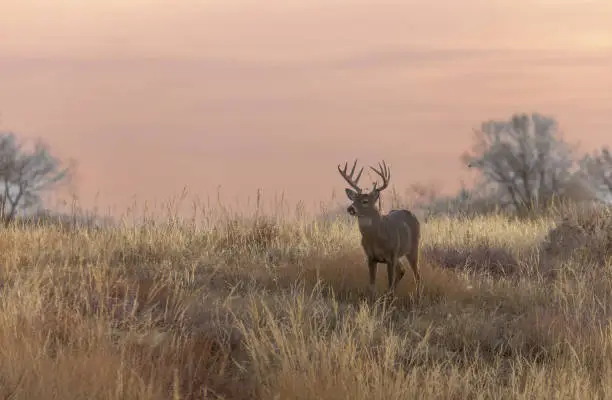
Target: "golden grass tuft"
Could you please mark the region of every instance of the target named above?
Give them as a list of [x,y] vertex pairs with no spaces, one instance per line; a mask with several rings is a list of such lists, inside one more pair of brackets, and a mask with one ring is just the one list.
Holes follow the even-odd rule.
[[[565,212],[565,222],[551,216],[516,222],[502,216],[463,218],[437,217],[423,224],[421,260],[424,289],[421,299],[414,299],[414,282],[409,267],[395,298],[370,296],[367,291],[367,271],[356,225],[345,221],[287,220],[279,218],[218,218],[215,223],[200,227],[172,216],[166,221],[99,229],[14,225],[0,232],[0,398],[29,399],[330,399],[509,398],[605,398],[612,395],[612,326],[610,322],[612,298],[612,271],[608,264],[606,210],[584,214]],[[592,235],[583,244],[584,252],[557,253],[549,249],[564,222]],[[380,265],[377,284],[380,294],[386,289],[386,269]],[[599,256],[587,257],[591,245]]]

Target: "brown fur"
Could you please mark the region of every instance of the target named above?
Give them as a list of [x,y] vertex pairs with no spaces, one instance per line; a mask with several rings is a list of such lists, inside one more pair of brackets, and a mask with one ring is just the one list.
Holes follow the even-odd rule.
[[383,179],[383,186],[379,189],[375,188],[369,193],[362,193],[357,184],[361,171],[355,180],[353,177],[356,161],[349,177],[346,173],[346,168],[340,172],[356,191],[346,188],[347,197],[353,202],[346,210],[358,218],[359,226],[362,237],[361,243],[367,258],[371,290],[374,291],[377,266],[381,262],[387,265],[387,269],[389,290],[394,291],[405,272],[400,258],[405,257],[411,266],[417,286],[417,293],[420,293],[421,282],[418,263],[419,259],[420,223],[414,214],[407,210],[392,210],[386,215],[382,215],[375,205],[381,191],[387,187],[390,175],[386,165],[382,166],[380,171],[375,170]]

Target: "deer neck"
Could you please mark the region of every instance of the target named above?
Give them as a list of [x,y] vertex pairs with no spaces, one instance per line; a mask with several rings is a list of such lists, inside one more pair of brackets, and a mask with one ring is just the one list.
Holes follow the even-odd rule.
[[379,229],[381,219],[381,215],[377,210],[373,210],[373,212],[363,216],[358,217],[358,223],[360,231],[364,234],[373,233]]

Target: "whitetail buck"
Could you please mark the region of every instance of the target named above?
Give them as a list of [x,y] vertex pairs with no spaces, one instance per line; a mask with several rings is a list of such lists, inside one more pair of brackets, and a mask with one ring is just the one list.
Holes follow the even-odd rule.
[[376,207],[376,202],[379,198],[381,192],[388,187],[390,176],[390,171],[385,162],[379,163],[379,170],[370,167],[383,181],[381,188],[375,183],[371,192],[365,194],[358,185],[363,169],[354,177],[357,161],[356,159],[351,170],[347,175],[347,162],[342,170],[338,164],[338,170],[342,176],[354,190],[349,188],[345,189],[346,194],[352,203],[347,209],[349,214],[357,217],[362,238],[361,243],[367,257],[370,282],[370,290],[374,293],[377,267],[378,263],[383,263],[387,265],[388,282],[390,291],[395,291],[396,286],[405,274],[400,258],[405,256],[411,266],[417,286],[417,296],[420,292],[421,282],[418,263],[420,235],[420,223],[414,214],[407,210],[392,210],[386,215],[382,215]]

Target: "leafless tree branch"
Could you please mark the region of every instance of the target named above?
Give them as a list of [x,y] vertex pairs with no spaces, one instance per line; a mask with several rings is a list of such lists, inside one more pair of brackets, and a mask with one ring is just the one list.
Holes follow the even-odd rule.
[[68,180],[71,172],[68,168],[63,167],[60,161],[50,153],[48,146],[41,142],[36,143],[33,149],[28,149],[21,143],[17,139],[13,133],[0,133],[0,182],[3,186],[3,190],[0,196],[0,216],[5,224],[10,223],[17,214],[18,210],[37,204],[41,201],[40,195],[45,191],[57,187],[60,183]]
[[529,210],[536,206],[542,206],[554,196],[562,193],[564,183],[572,177],[574,165],[573,156],[573,148],[563,140],[553,118],[534,113],[513,115],[508,121],[499,121],[493,120],[485,122],[475,132],[475,142],[472,151],[463,155],[463,160],[472,168],[479,170],[487,181],[496,185],[501,189],[504,197],[508,198],[516,210]]

